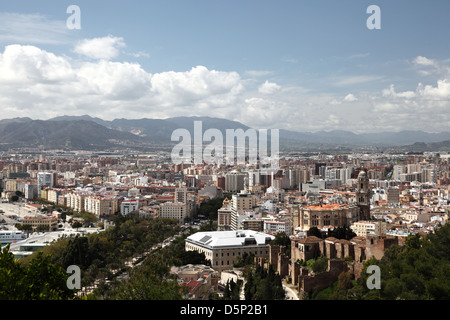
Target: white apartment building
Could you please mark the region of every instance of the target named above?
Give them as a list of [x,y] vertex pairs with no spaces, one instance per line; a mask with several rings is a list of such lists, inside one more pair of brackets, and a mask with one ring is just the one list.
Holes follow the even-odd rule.
[[84,197],[83,195],[76,193],[69,193],[65,195],[66,199],[67,206],[77,212],[80,212],[84,210],[85,195]]
[[54,203],[58,203],[58,197],[60,193],[60,190],[53,189],[49,189],[48,191],[47,189],[47,200]]
[[264,232],[269,233],[279,233],[284,232],[287,236],[291,235],[291,228],[292,226],[290,221],[286,220],[265,220],[264,223]]
[[124,216],[130,213],[131,212],[139,210],[140,204],[139,200],[137,199],[126,199],[128,200],[124,200],[121,204],[120,209],[121,214]]
[[118,199],[114,198],[94,197],[90,196],[85,198],[84,206],[84,210],[94,214],[98,217],[113,215],[118,209]]
[[350,229],[354,232],[355,232],[357,236],[365,237],[371,235],[377,235],[386,234],[386,228],[387,224],[386,222],[378,221],[358,221],[351,224]]

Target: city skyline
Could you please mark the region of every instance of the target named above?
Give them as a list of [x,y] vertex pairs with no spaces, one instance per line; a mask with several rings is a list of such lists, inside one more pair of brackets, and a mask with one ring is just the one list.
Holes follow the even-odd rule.
[[[443,1],[426,2],[349,1],[333,2],[277,1],[215,2],[198,0],[189,2],[131,1],[118,3],[78,1],[74,2],[24,1],[3,4],[0,10],[0,119],[27,117],[44,120],[63,115],[88,115],[106,120],[148,118],[162,119],[178,116],[208,116],[237,121],[254,128],[276,128],[296,131],[347,130],[355,133],[410,130],[421,130],[429,132],[449,131],[450,87],[448,83],[450,60],[445,53],[448,49],[447,32],[450,23],[446,16],[450,3]],[[371,15],[367,10],[373,4],[380,8],[380,29],[370,30],[366,24]],[[80,29],[70,29],[68,25],[71,14],[67,9],[74,4],[80,9]]]

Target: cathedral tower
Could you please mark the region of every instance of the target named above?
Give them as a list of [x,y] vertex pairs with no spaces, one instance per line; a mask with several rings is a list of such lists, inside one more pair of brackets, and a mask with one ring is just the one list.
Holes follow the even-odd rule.
[[356,198],[357,204],[360,210],[360,215],[359,220],[370,220],[370,205],[371,191],[369,187],[369,180],[365,171],[361,171],[358,176],[357,180],[356,193]]

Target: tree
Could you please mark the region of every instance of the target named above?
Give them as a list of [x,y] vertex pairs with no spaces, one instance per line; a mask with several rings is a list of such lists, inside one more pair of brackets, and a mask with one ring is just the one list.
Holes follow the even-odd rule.
[[328,233],[328,237],[334,237],[338,239],[342,239],[349,240],[356,236],[356,232],[355,234],[349,227],[345,226],[344,226],[342,227],[334,228],[333,230],[329,230]]
[[315,273],[319,273],[327,270],[328,266],[328,258],[324,256],[313,259],[311,259],[306,262],[306,264],[307,268]]
[[47,225],[40,225],[37,227],[37,231],[40,232],[50,231],[49,230],[49,226]]
[[[339,278],[338,289],[329,297],[335,299],[352,299],[371,300],[375,299],[390,300],[433,300],[450,299],[450,262],[450,225],[446,224],[432,233],[422,237],[418,235],[408,236],[405,246],[391,246],[385,253],[382,259],[378,260],[373,257],[365,262],[360,278],[352,283],[353,288],[343,274]],[[376,265],[380,268],[381,290],[368,290],[366,282],[369,276],[366,272],[369,265]]]
[[247,282],[244,291],[244,295],[246,300],[280,300],[285,298],[285,292],[282,284],[281,277],[275,271],[271,265],[266,269],[262,267],[257,264],[254,268],[246,273],[247,274],[246,278]]
[[112,291],[107,293],[107,299],[110,300],[181,300],[186,292],[183,288],[178,285],[177,281],[169,276],[167,270],[164,274],[168,277],[164,279],[159,275],[155,273],[149,268],[142,268],[132,272],[129,279],[122,281],[118,288]]
[[184,249],[180,255],[181,262],[180,265],[193,264],[203,264],[207,265],[208,261],[206,260],[205,253],[201,253],[196,251],[186,251]]
[[22,265],[16,261],[13,254],[9,250],[9,244],[0,251],[0,300],[49,300],[74,299],[74,292],[67,287],[67,281],[68,275],[62,268],[51,263],[49,257],[44,257],[41,251],[28,265]]
[[251,271],[248,275],[244,290],[244,294],[245,300],[252,300],[256,289],[255,286],[253,278],[253,274]]
[[216,199],[211,199],[200,204],[200,206],[198,214],[206,217],[211,220],[217,220],[217,216],[218,208],[219,210],[222,206],[225,198],[214,198]]
[[322,234],[320,230],[316,227],[311,227],[307,232],[307,236],[315,236],[319,238],[322,238]]
[[79,228],[83,226],[80,222],[77,221],[72,224],[72,228],[78,229]]

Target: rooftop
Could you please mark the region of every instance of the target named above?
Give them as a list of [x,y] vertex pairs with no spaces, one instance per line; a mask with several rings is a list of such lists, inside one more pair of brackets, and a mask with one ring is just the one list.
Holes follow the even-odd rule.
[[347,206],[340,204],[322,204],[324,205],[312,206],[306,206],[305,209],[314,210],[330,210],[342,208],[347,208]]
[[218,231],[202,232],[198,232],[190,236],[185,240],[188,242],[193,243],[201,246],[213,248],[222,247],[236,247],[248,245],[266,245],[269,241],[274,239],[275,237],[271,235],[264,233],[258,232],[251,230],[239,230],[237,231]]

